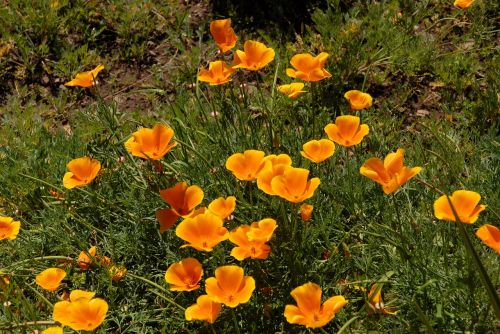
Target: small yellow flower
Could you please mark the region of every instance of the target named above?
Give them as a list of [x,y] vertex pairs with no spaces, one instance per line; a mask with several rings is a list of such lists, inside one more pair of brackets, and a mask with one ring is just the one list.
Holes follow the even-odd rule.
[[291,99],[295,99],[300,95],[307,92],[303,90],[305,84],[301,83],[290,83],[292,84],[282,85],[278,86],[277,88],[279,92],[287,96]]
[[370,94],[362,92],[358,90],[350,90],[344,94],[344,96],[348,101],[350,105],[351,110],[361,110],[369,108],[372,106],[373,100]]
[[97,82],[96,78],[97,78],[98,73],[104,69],[104,65],[98,65],[97,67],[90,71],[78,73],[75,77],[75,78],[64,84],[67,86],[78,86],[86,88],[89,87],[94,86]]

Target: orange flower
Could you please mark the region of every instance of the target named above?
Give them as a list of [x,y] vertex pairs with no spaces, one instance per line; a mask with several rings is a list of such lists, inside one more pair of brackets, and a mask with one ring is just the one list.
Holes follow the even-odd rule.
[[287,166],[282,175],[275,176],[271,182],[271,186],[274,193],[290,202],[297,203],[301,202],[313,196],[316,189],[320,183],[320,178],[313,178],[308,181],[309,170]]
[[54,305],[53,316],[54,320],[75,330],[91,331],[98,327],[104,320],[109,307],[105,300],[98,298],[93,298],[96,293],[79,290],[73,290],[70,295],[70,301],[60,301]]
[[7,240],[12,240],[16,238],[19,232],[21,223],[18,221],[14,221],[14,219],[10,217],[8,217],[0,216],[0,240],[9,239]]
[[93,246],[87,251],[89,252],[82,251],[79,255],[77,260],[78,264],[79,267],[83,270],[87,270],[92,263],[92,258],[96,256],[97,250],[95,246]]
[[306,222],[310,220],[312,215],[313,209],[314,208],[313,205],[306,204],[302,204],[300,208],[300,213],[302,221]]
[[358,90],[350,90],[344,94],[344,96],[348,101],[350,105],[350,109],[353,110],[361,110],[369,108],[372,106],[372,98],[369,94],[362,92]]
[[292,290],[291,295],[298,305],[286,305],[284,313],[287,321],[292,324],[297,324],[305,326],[308,328],[318,328],[324,326],[333,319],[336,313],[337,313],[348,303],[343,296],[335,296],[328,299],[321,306],[321,298],[322,292],[320,286],[314,283],[309,282]]
[[395,152],[391,153],[386,156],[383,162],[378,158],[369,158],[360,168],[360,173],[365,176],[382,185],[385,194],[389,194],[397,190],[402,185],[408,181],[421,171],[421,167],[416,167],[410,168],[403,165],[404,155],[404,149],[399,149]]
[[104,65],[98,65],[97,67],[90,71],[78,73],[75,77],[75,78],[65,84],[65,86],[77,86],[86,88],[88,87],[95,86],[93,85],[97,83],[96,77],[97,78],[98,73],[104,69]]
[[161,159],[169,150],[177,145],[177,142],[171,142],[174,135],[173,129],[163,124],[156,124],[152,129],[148,128],[141,128],[132,134],[132,137],[125,142],[125,147],[130,154],[146,159],[157,160]]
[[176,236],[189,243],[181,247],[192,247],[199,251],[211,251],[215,246],[229,237],[227,229],[223,225],[223,220],[217,216],[210,213],[204,213],[192,218],[188,218],[182,221],[176,228]]
[[[472,191],[462,190],[457,190],[449,198],[459,218],[460,222],[464,223],[471,224],[477,221],[480,212],[484,211],[487,206],[485,205],[478,205],[481,198],[480,194]],[[449,203],[446,195],[443,195],[434,202],[434,214],[437,219],[456,222],[455,216]]]
[[331,77],[331,75],[324,67],[329,55],[328,53],[323,52],[315,57],[308,53],[300,54],[293,56],[290,62],[295,69],[287,68],[286,73],[289,77],[296,78],[304,81],[313,82],[319,81],[323,79]]
[[276,195],[272,189],[271,184],[272,179],[276,176],[282,175],[287,166],[291,166],[292,162],[291,158],[285,154],[277,155],[270,155],[264,158],[265,164],[259,173],[257,179],[257,184],[258,188],[264,192],[269,195]]
[[66,275],[65,271],[59,268],[48,268],[37,275],[35,280],[37,284],[42,288],[48,291],[52,292],[56,290]]
[[244,276],[244,269],[235,265],[221,266],[215,270],[215,277],[206,278],[205,285],[206,293],[214,302],[221,303],[229,307],[233,308],[239,305],[239,304],[248,302],[255,288],[255,280],[250,276]]
[[203,274],[203,269],[201,263],[197,259],[193,258],[187,258],[171,265],[167,270],[165,274],[165,281],[171,285],[170,290],[173,291],[191,291],[200,288],[199,282]]
[[83,157],[71,160],[67,165],[68,172],[66,172],[63,178],[63,184],[65,188],[70,189],[83,186],[88,184],[92,182],[96,177],[101,168],[100,162],[89,157]]
[[230,254],[232,256],[238,260],[242,261],[247,258],[258,259],[267,259],[271,250],[270,246],[263,241],[254,240],[252,241],[250,240],[248,235],[251,229],[250,225],[242,225],[230,232],[229,237],[230,242],[238,246],[233,248]]
[[330,139],[336,143],[345,147],[348,147],[359,144],[365,136],[369,133],[369,129],[368,125],[364,124],[360,124],[360,118],[356,116],[346,115],[337,117],[334,124],[331,123],[325,126],[324,130]]
[[301,151],[301,155],[311,161],[316,163],[320,163],[329,158],[333,155],[335,150],[335,146],[333,142],[327,139],[323,139],[319,140],[312,140],[308,142],[303,145],[303,151]]
[[198,80],[204,82],[208,82],[211,86],[224,84],[231,81],[231,75],[236,71],[232,68],[227,66],[224,61],[215,61],[209,63],[209,67],[207,71],[207,69],[200,69],[198,76]]
[[270,218],[266,218],[259,221],[252,223],[248,232],[247,233],[249,241],[260,241],[265,242],[269,241],[272,237],[275,230],[278,226],[276,220]]
[[238,39],[233,30],[231,26],[231,19],[222,19],[218,20],[215,20],[210,23],[210,32],[221,51],[223,53],[231,49],[235,46]]
[[110,276],[112,281],[115,282],[119,281],[124,278],[127,272],[127,268],[123,266],[114,264],[111,264],[108,269],[109,276]]
[[234,212],[236,205],[236,199],[234,196],[230,196],[226,198],[220,197],[210,203],[208,207],[208,210],[222,219],[225,219],[229,217]]
[[185,310],[185,316],[186,320],[190,321],[195,320],[201,320],[209,322],[211,324],[213,324],[217,318],[221,310],[221,304],[213,301],[212,298],[207,295],[202,295],[197,298],[196,304],[192,305]]
[[249,40],[244,43],[244,51],[238,50],[234,53],[233,68],[241,68],[249,70],[255,71],[259,70],[264,67],[268,64],[274,59],[275,55],[275,51],[271,48],[266,47],[264,44],[256,41]]
[[240,180],[252,181],[256,179],[259,173],[263,168],[265,163],[264,159],[265,153],[261,151],[255,150],[247,150],[242,153],[236,153],[232,155],[227,159],[226,164],[226,168],[233,173],[234,176]]
[[499,254],[500,254],[500,229],[494,226],[487,224],[485,224],[476,231],[476,236],[481,239],[484,243],[495,251]]
[[41,332],[41,334],[63,334],[63,328],[61,327],[49,327]]
[[382,299],[381,293],[382,289],[382,286],[378,284],[373,284],[368,295],[369,307],[370,313],[380,314],[387,315],[394,315],[398,312],[397,311],[393,312],[385,308],[385,305]]
[[474,0],[455,0],[454,2],[454,6],[455,6],[462,9],[466,9],[472,6],[472,4],[476,1]]
[[287,96],[291,99],[295,99],[300,95],[307,92],[303,90],[305,84],[301,83],[290,83],[292,84],[285,85],[281,85],[277,87],[278,91]]

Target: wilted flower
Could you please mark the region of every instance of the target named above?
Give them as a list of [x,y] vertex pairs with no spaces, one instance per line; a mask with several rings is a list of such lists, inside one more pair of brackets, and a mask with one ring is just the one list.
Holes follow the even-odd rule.
[[65,188],[70,189],[77,187],[81,187],[86,185],[92,182],[97,176],[101,168],[100,162],[87,156],[71,160],[67,165],[68,172],[66,172],[63,178],[63,184]]
[[485,244],[491,248],[500,255],[500,229],[494,226],[487,224],[486,224],[482,226],[476,231],[476,236],[482,240]]
[[18,221],[14,221],[14,219],[10,217],[0,216],[0,240],[9,239],[7,240],[12,240],[16,238],[19,232],[21,223]]
[[311,161],[316,163],[320,163],[329,158],[333,155],[335,151],[335,147],[334,143],[330,140],[326,139],[322,139],[320,140],[312,140],[308,142],[303,145],[303,151],[301,151],[301,155]]
[[299,79],[304,81],[313,82],[319,81],[326,78],[331,77],[331,75],[324,67],[329,55],[328,53],[323,52],[315,57],[308,53],[300,54],[293,56],[290,62],[295,69],[289,68],[286,69],[286,74],[290,77]]
[[217,216],[210,213],[204,213],[192,218],[188,218],[182,221],[176,228],[176,236],[189,243],[181,247],[192,247],[199,251],[211,251],[215,246],[229,237],[227,229],[223,225],[223,220]]
[[53,292],[58,288],[62,281],[66,276],[66,272],[59,268],[48,268],[43,271],[36,276],[35,282],[42,288],[48,291]]
[[251,228],[249,225],[241,225],[229,233],[229,241],[236,245],[232,250],[230,255],[237,259],[237,260],[241,261],[247,258],[258,259],[267,259],[271,250],[270,246],[263,241],[255,240],[250,241],[248,235]]
[[369,133],[369,129],[368,125],[364,124],[360,124],[360,118],[356,116],[345,115],[343,116],[338,116],[335,121],[335,125],[331,123],[325,126],[324,131],[328,135],[329,139],[342,146],[347,147],[353,146],[359,144],[365,136]]
[[205,287],[207,295],[211,297],[213,301],[220,303],[232,308],[238,306],[239,304],[248,302],[255,288],[255,280],[250,276],[244,276],[244,269],[235,265],[221,266],[215,270],[215,277],[208,278],[205,282]]
[[79,255],[77,261],[79,267],[83,270],[87,270],[92,263],[92,257],[96,257],[97,250],[95,246],[93,246],[86,252],[87,251],[82,251]]
[[249,70],[255,71],[259,70],[264,67],[268,64],[274,59],[275,55],[275,51],[271,48],[266,47],[263,43],[251,40],[249,40],[244,43],[244,51],[238,50],[234,53],[233,68],[241,68]]
[[269,195],[276,195],[272,189],[271,184],[272,179],[276,176],[282,175],[287,166],[291,166],[292,162],[291,158],[285,154],[281,154],[277,156],[275,155],[270,155],[264,158],[264,162],[265,162],[264,166],[258,175],[257,180],[257,184],[258,188],[264,192]]
[[[486,209],[487,205],[479,205],[481,198],[480,194],[472,191],[462,190],[457,190],[449,198],[461,223],[471,224],[477,221],[480,212],[484,211]],[[434,202],[434,214],[437,219],[456,222],[456,219],[446,195],[443,195]]]
[[476,1],[474,0],[455,0],[454,2],[454,6],[455,6],[462,9],[466,9],[472,6],[472,4]]
[[265,153],[261,151],[255,150],[247,150],[242,153],[236,153],[232,155],[227,159],[226,164],[226,168],[233,173],[234,176],[240,180],[251,181],[255,180],[260,172],[264,166],[265,161],[264,160]]
[[302,221],[306,222],[310,220],[312,215],[313,209],[314,208],[313,205],[306,204],[302,204],[300,208],[300,213]]
[[410,168],[403,165],[404,155],[404,149],[398,149],[398,150],[387,155],[383,161],[378,158],[369,158],[360,168],[360,173],[365,176],[382,185],[384,193],[387,194],[394,192],[402,185],[408,181],[421,171],[421,167],[416,167]]
[[292,84],[281,85],[277,87],[278,91],[287,96],[291,99],[295,99],[300,95],[307,92],[303,90],[305,84],[301,83],[290,83]]
[[200,287],[199,282],[203,274],[203,269],[201,263],[197,259],[193,258],[187,258],[171,265],[167,270],[165,274],[165,281],[171,285],[170,288],[171,291],[190,291],[198,289]]
[[195,320],[201,320],[206,321],[211,324],[215,322],[221,310],[221,304],[213,301],[211,297],[207,295],[202,295],[197,298],[196,304],[192,305],[185,310],[185,316],[186,320],[190,321]]
[[207,71],[207,69],[200,69],[198,76],[198,80],[201,81],[206,82],[213,86],[214,85],[219,85],[224,84],[231,81],[231,76],[235,70],[227,65],[224,61],[215,61],[209,63],[209,67]]
[[108,268],[109,277],[110,276],[112,281],[115,282],[119,281],[124,278],[127,272],[127,268],[123,266],[114,264],[110,264]]
[[70,295],[70,301],[60,301],[54,305],[53,316],[54,320],[75,330],[91,331],[101,325],[105,318],[108,310],[108,305],[105,300],[98,298],[93,298],[96,293],[79,290],[73,290]]
[[348,302],[343,296],[335,296],[328,299],[321,306],[321,298],[322,292],[320,286],[314,283],[309,282],[292,290],[291,294],[293,298],[297,303],[297,306],[293,305],[286,305],[284,313],[287,321],[292,324],[297,324],[305,326],[308,328],[319,328],[324,326],[334,318],[335,314],[339,312]]
[[208,210],[222,219],[225,219],[229,217],[234,212],[236,205],[236,199],[234,196],[230,196],[226,198],[220,197],[211,202],[208,207]]
[[210,30],[211,34],[223,54],[224,53],[233,48],[236,44],[238,38],[235,33],[231,26],[231,19],[221,19],[219,20],[215,20],[210,23]]
[[348,101],[350,105],[350,109],[353,110],[360,110],[370,108],[372,105],[372,98],[370,94],[362,92],[358,90],[350,90],[344,94],[344,96]]
[[398,312],[397,311],[393,312],[388,310],[385,306],[384,302],[383,302],[381,293],[382,291],[382,286],[378,284],[373,284],[368,294],[368,298],[370,310],[371,313],[387,315],[394,315]]
[[282,174],[274,177],[271,182],[272,189],[275,194],[293,203],[299,203],[313,196],[316,189],[320,183],[320,178],[313,178],[308,180],[309,171],[305,169],[291,167],[287,166]]
[[90,71],[78,73],[75,77],[75,78],[64,84],[67,86],[77,86],[86,88],[89,87],[94,86],[97,82],[96,78],[97,78],[98,73],[104,69],[104,65],[98,65],[97,67]]
[[177,142],[171,142],[174,135],[173,129],[163,124],[156,124],[152,129],[148,128],[141,128],[132,134],[132,137],[125,142],[125,147],[130,154],[146,159],[157,160],[161,159],[169,150],[177,145]]

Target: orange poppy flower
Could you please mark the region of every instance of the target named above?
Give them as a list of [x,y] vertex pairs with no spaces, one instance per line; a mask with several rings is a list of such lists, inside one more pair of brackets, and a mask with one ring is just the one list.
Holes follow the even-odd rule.
[[255,280],[250,276],[244,276],[244,269],[235,265],[221,266],[215,270],[215,277],[206,278],[205,285],[206,293],[214,302],[221,303],[229,307],[233,308],[241,304],[249,301],[255,288]]
[[286,305],[284,313],[287,321],[292,324],[297,324],[305,326],[308,328],[319,328],[324,326],[334,318],[335,314],[339,312],[348,302],[343,296],[335,296],[328,299],[321,306],[321,300],[322,292],[320,286],[314,283],[309,282],[292,290],[291,295],[298,305]]
[[238,246],[232,249],[230,255],[238,260],[242,261],[247,258],[258,259],[267,259],[271,250],[270,246],[263,241],[253,240],[254,241],[249,240],[249,236],[248,235],[251,228],[249,225],[241,225],[229,233],[229,241]]
[[276,220],[270,218],[266,218],[259,221],[252,223],[248,232],[247,233],[249,241],[260,241],[265,242],[269,241],[272,237],[274,232],[278,226]]
[[211,324],[213,324],[217,318],[221,310],[222,306],[221,304],[213,301],[212,298],[207,295],[202,295],[197,298],[196,303],[186,308],[185,313],[185,319],[189,321],[196,320],[201,320],[206,321]]
[[127,268],[123,266],[114,264],[111,264],[108,269],[109,276],[110,276],[112,281],[115,282],[119,281],[124,278],[127,272]]
[[316,163],[320,163],[331,157],[335,151],[335,147],[334,143],[330,140],[326,139],[319,140],[312,140],[308,142],[303,145],[303,151],[301,151],[301,155],[311,161]]
[[487,224],[486,224],[482,226],[476,231],[476,236],[482,240],[485,244],[491,248],[500,255],[500,229],[494,226]]
[[229,217],[234,212],[236,205],[236,199],[234,196],[230,196],[226,198],[220,197],[210,203],[208,207],[208,210],[222,219],[225,219]]
[[265,163],[264,159],[265,153],[261,151],[255,150],[247,150],[242,153],[236,153],[232,155],[227,159],[226,164],[226,169],[232,172],[234,176],[240,180],[251,181],[255,180],[262,169]]
[[63,184],[65,188],[70,189],[83,186],[88,184],[92,182],[97,176],[101,168],[100,162],[89,157],[83,157],[71,160],[67,165],[68,172],[66,172],[63,178]]
[[157,160],[161,159],[171,149],[177,145],[177,142],[171,142],[174,135],[173,129],[163,124],[156,124],[152,129],[148,128],[141,128],[132,134],[132,137],[125,142],[125,147],[129,153],[135,156],[146,159]]
[[74,79],[66,83],[65,82],[65,86],[77,86],[86,88],[89,87],[94,86],[97,82],[96,78],[97,78],[98,73],[104,69],[104,65],[98,65],[97,67],[90,71],[82,72],[77,74]]
[[472,4],[476,1],[474,0],[455,0],[454,2],[454,6],[462,9],[466,9],[472,6]]
[[41,334],[63,334],[63,328],[61,327],[49,327],[41,332]]
[[78,266],[83,270],[87,270],[92,263],[92,258],[96,257],[97,250],[95,246],[92,246],[87,252],[83,251],[79,254],[77,261],[78,262]]
[[378,158],[369,158],[360,168],[360,173],[365,176],[382,185],[385,194],[389,194],[397,190],[402,185],[408,181],[421,171],[421,167],[416,167],[410,168],[403,165],[404,155],[404,149],[399,149],[395,152],[391,153],[386,156],[383,162]]
[[304,81],[313,82],[319,81],[323,79],[331,77],[331,75],[324,67],[329,55],[328,53],[323,52],[315,57],[308,53],[300,54],[293,56],[290,62],[295,69],[289,68],[286,69],[286,74],[290,77],[299,79]]
[[331,123],[325,126],[324,130],[330,139],[336,143],[345,147],[353,146],[359,144],[365,136],[369,133],[369,129],[368,125],[364,124],[360,124],[360,118],[356,116],[346,115],[337,117],[334,124]]
[[350,105],[350,109],[353,110],[361,110],[369,108],[372,106],[372,98],[370,94],[357,90],[350,90],[344,94],[344,96],[348,101]]
[[[454,191],[450,199],[450,200],[459,218],[460,222],[464,223],[471,224],[477,221],[480,212],[484,211],[487,206],[485,205],[479,205],[481,197],[478,193],[471,191],[463,190]],[[443,195],[434,202],[434,214],[437,219],[456,222],[455,216],[449,203],[446,195]]]
[[369,307],[370,313],[380,314],[385,315],[396,315],[398,311],[392,312],[385,308],[385,305],[382,299],[382,295],[381,294],[382,290],[382,286],[378,284],[373,284],[368,294]]
[[236,71],[232,68],[227,66],[224,61],[215,61],[209,63],[209,67],[207,71],[207,69],[200,69],[198,76],[198,80],[204,82],[208,82],[211,86],[224,84],[231,81],[231,76]]
[[320,183],[320,178],[313,178],[308,181],[309,170],[287,166],[282,175],[275,176],[271,182],[272,189],[275,194],[293,203],[299,203],[313,196],[315,191]]
[[35,281],[40,287],[48,291],[52,292],[56,290],[59,286],[66,275],[65,271],[59,268],[48,268],[37,275]]
[[233,68],[241,68],[253,71],[257,71],[264,67],[268,64],[274,59],[275,55],[275,51],[271,48],[266,47],[263,43],[251,40],[249,40],[244,43],[244,51],[238,50],[235,52],[233,62]]
[[300,213],[302,221],[306,222],[310,220],[312,216],[313,208],[314,208],[313,205],[306,204],[302,204],[300,208]]
[[215,20],[210,23],[210,30],[211,34],[218,46],[222,53],[224,53],[229,50],[233,48],[236,44],[238,38],[235,33],[231,26],[231,19],[221,19],[219,20]]
[[98,298],[93,298],[96,293],[79,290],[73,290],[70,295],[70,301],[60,301],[54,305],[53,316],[54,320],[75,330],[91,331],[101,325],[105,318],[108,310],[108,305],[105,300]]
[[276,195],[272,189],[271,184],[272,179],[276,176],[282,175],[287,166],[291,166],[292,162],[291,158],[285,154],[277,155],[270,155],[264,158],[265,164],[259,173],[257,179],[257,184],[258,188],[264,192],[269,195]]
[[301,83],[290,83],[292,84],[282,85],[278,86],[277,88],[279,92],[287,96],[291,99],[295,99],[300,95],[307,92],[303,90],[305,84]]
[[7,240],[12,240],[16,238],[19,232],[21,223],[18,221],[14,221],[14,219],[10,217],[0,216],[0,240],[9,239]]
[[176,235],[180,238],[189,243],[180,247],[192,247],[199,251],[211,251],[215,246],[229,237],[227,229],[223,225],[223,220],[217,216],[210,213],[203,214],[200,214],[193,218],[188,218],[182,221],[176,228]]
[[171,265],[167,270],[165,274],[165,281],[171,285],[170,288],[171,291],[192,291],[200,288],[199,283],[203,274],[203,269],[201,263],[197,259],[193,258],[187,258]]

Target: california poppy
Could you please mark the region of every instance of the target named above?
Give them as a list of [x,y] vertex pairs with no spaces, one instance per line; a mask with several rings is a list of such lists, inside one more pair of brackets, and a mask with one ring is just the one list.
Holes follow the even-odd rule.
[[54,292],[59,286],[62,281],[66,276],[66,272],[59,268],[48,268],[43,271],[36,276],[35,282],[42,288],[48,291]]
[[319,140],[312,140],[308,142],[303,145],[303,151],[301,151],[301,155],[311,161],[316,163],[320,163],[331,157],[335,151],[335,147],[334,143],[330,140],[326,139]]
[[265,241],[253,240],[249,240],[248,232],[252,229],[249,225],[242,225],[232,230],[229,234],[229,241],[236,245],[232,250],[230,255],[237,259],[237,260],[241,261],[247,258],[258,259],[267,259],[271,250],[270,246],[265,243]]
[[70,189],[77,187],[81,187],[86,185],[92,182],[97,176],[101,168],[100,162],[87,156],[71,160],[67,165],[68,172],[66,172],[63,178],[63,184],[65,188]]
[[350,105],[350,109],[353,110],[360,110],[370,108],[372,105],[372,98],[370,94],[357,90],[350,90],[344,94],[344,96],[348,101]]
[[313,82],[319,81],[323,79],[331,77],[331,75],[324,67],[329,55],[328,53],[323,52],[315,57],[308,53],[300,54],[293,56],[290,62],[295,69],[289,68],[286,69],[286,74],[290,77],[299,79],[304,81]]
[[42,334],[63,334],[63,329],[62,327],[58,327],[55,326],[47,328],[40,333]]
[[19,232],[21,223],[18,221],[14,221],[14,219],[10,217],[0,216],[0,240],[9,239],[7,240],[12,240],[16,238]]
[[[449,198],[461,223],[471,224],[477,221],[480,212],[484,211],[487,206],[485,205],[479,205],[481,198],[480,194],[472,191],[460,190],[454,192]],[[446,195],[443,195],[434,202],[434,214],[437,219],[456,222],[456,218]]]
[[229,237],[227,229],[223,225],[223,220],[217,216],[208,212],[209,213],[200,214],[193,218],[188,218],[182,221],[176,228],[176,236],[189,243],[181,247],[192,247],[199,251],[211,251],[215,246]]
[[255,280],[250,276],[244,276],[244,271],[241,267],[234,265],[221,266],[215,270],[215,277],[208,278],[205,282],[205,287],[207,295],[211,297],[213,301],[220,303],[232,308],[238,306],[239,304],[248,302],[255,288]]
[[94,86],[97,82],[96,78],[97,78],[98,73],[104,69],[104,65],[98,65],[97,67],[90,71],[78,73],[75,77],[75,78],[65,84],[65,86],[77,86],[86,88],[89,87]]
[[309,282],[292,290],[291,295],[298,305],[286,305],[284,313],[287,321],[292,324],[296,324],[305,326],[308,328],[319,328],[324,326],[334,318],[335,314],[339,312],[348,302],[343,296],[335,296],[328,299],[321,306],[321,300],[322,292],[320,286],[314,283]]
[[369,133],[369,129],[368,125],[364,124],[360,124],[360,118],[356,116],[346,115],[342,116],[338,116],[335,121],[335,125],[331,123],[325,126],[324,130],[330,139],[336,143],[345,147],[353,146],[359,144],[365,136]]
[[403,165],[404,155],[404,149],[398,149],[398,150],[387,155],[383,161],[378,158],[369,158],[360,168],[360,173],[365,176],[382,185],[384,193],[387,194],[394,192],[402,185],[408,181],[421,171],[421,167],[414,167],[410,168]]
[[206,295],[202,295],[197,298],[196,303],[186,308],[185,312],[185,316],[186,320],[190,321],[195,320],[201,320],[206,321],[211,324],[213,324],[217,318],[222,308],[220,303],[214,302],[210,296]]
[[244,51],[238,50],[234,53],[233,68],[241,68],[253,71],[257,71],[264,67],[268,64],[274,59],[275,55],[275,51],[271,48],[266,47],[263,43],[251,40],[247,40],[244,44]]
[[251,181],[255,180],[260,172],[264,166],[265,161],[264,160],[265,153],[261,151],[255,150],[247,150],[242,153],[236,153],[230,156],[227,160],[225,165],[228,170],[232,172],[234,176],[240,180]]
[[219,85],[224,84],[231,81],[231,77],[235,70],[227,65],[224,61],[215,61],[209,63],[209,69],[200,69],[198,76],[198,81],[206,82],[213,86],[214,85]]
[[486,224],[482,226],[476,231],[476,236],[482,240],[485,244],[491,248],[500,255],[500,229],[494,226],[487,224]]
[[146,159],[159,160],[168,153],[171,149],[177,145],[177,142],[173,142],[171,141],[174,135],[173,129],[163,124],[156,124],[152,129],[148,128],[141,128],[132,134],[132,137],[125,142],[125,149],[134,156]]
[[258,188],[264,192],[269,195],[276,195],[272,189],[271,184],[272,179],[276,176],[282,175],[287,166],[291,166],[292,162],[291,158],[285,154],[281,154],[279,155],[270,155],[264,158],[264,162],[265,162],[264,166],[259,173],[257,179],[257,184]]
[[382,298],[382,285],[377,284],[373,284],[368,294],[369,310],[370,313],[380,314],[387,315],[394,315],[398,312],[397,311],[393,312],[386,308]]
[[290,83],[292,84],[281,85],[277,87],[278,91],[283,94],[287,96],[291,99],[295,99],[300,95],[307,92],[303,90],[305,84],[301,83]]
[[320,183],[320,178],[313,178],[308,181],[309,170],[287,166],[282,174],[274,177],[271,182],[272,189],[275,194],[293,203],[299,203],[313,196],[315,191]]
[[300,208],[300,213],[302,221],[306,222],[310,220],[312,215],[313,209],[314,208],[313,205],[306,204],[302,204]]
[[88,251],[84,251],[80,252],[80,253],[77,260],[78,266],[83,270],[87,270],[92,263],[92,258],[96,257],[97,250],[96,246],[92,246]]
[[121,265],[111,264],[108,268],[108,272],[110,277],[113,282],[115,282],[119,281],[124,278],[127,272],[127,268]]
[[231,215],[234,211],[236,206],[236,199],[234,196],[230,196],[226,198],[220,197],[211,202],[208,207],[208,210],[222,219],[225,219],[231,216]]
[[170,291],[190,291],[198,289],[200,287],[199,282],[203,274],[203,269],[201,263],[197,259],[193,258],[187,258],[171,265],[167,270],[165,274],[165,281],[170,284]]
[[472,6],[472,4],[476,1],[474,0],[455,0],[454,2],[454,6],[462,9],[466,9]]
[[229,50],[233,48],[236,44],[238,38],[235,33],[231,26],[231,19],[222,19],[218,20],[215,20],[210,23],[210,30],[211,34],[222,53],[224,53]]
[[276,220],[270,218],[266,218],[256,222],[254,222],[250,225],[250,229],[247,231],[248,239],[251,241],[260,241],[265,242],[270,241],[272,237],[274,232],[278,226]]
[[91,331],[101,325],[105,318],[108,310],[108,305],[105,300],[98,298],[93,298],[96,293],[79,290],[73,290],[70,295],[70,301],[62,301],[58,302],[54,305],[53,316],[54,320],[75,330]]

